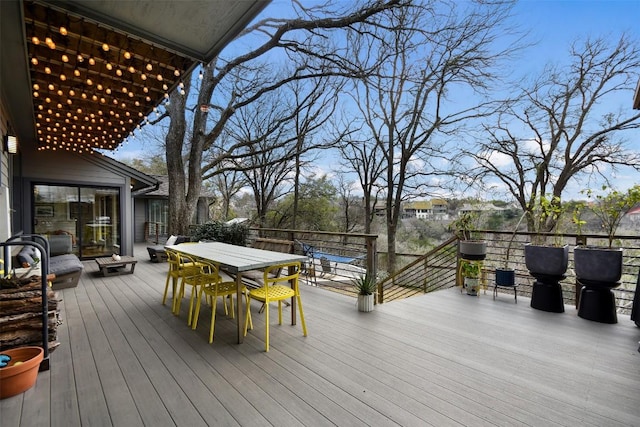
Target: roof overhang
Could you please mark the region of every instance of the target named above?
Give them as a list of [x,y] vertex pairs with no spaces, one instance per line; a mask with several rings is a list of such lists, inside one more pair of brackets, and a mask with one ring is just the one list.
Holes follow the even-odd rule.
[[95,148],[114,149],[134,130],[199,63],[211,61],[268,4],[270,0],[200,0],[160,1],[148,0],[130,1],[96,0],[1,0],[0,6],[0,90],[12,129],[23,144],[32,142],[39,148],[51,148],[77,151]]

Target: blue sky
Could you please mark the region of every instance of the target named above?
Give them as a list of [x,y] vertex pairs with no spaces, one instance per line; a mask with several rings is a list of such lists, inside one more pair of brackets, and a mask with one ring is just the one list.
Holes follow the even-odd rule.
[[[519,29],[529,31],[530,39],[538,43],[528,48],[513,65],[515,74],[522,75],[535,74],[549,62],[562,62],[566,54],[569,44],[578,37],[588,35],[595,37],[609,35],[617,38],[622,31],[626,31],[640,42],[640,0],[578,0],[568,1],[536,0],[519,1],[514,10],[514,21]],[[150,152],[159,152],[156,141],[144,143],[143,138],[137,137],[126,142],[118,150],[110,155],[118,159],[142,157],[148,156]],[[276,0],[263,11],[263,16],[283,16],[290,3],[288,0]],[[622,107],[631,109],[632,93],[614,100],[612,108],[616,110]],[[621,184],[622,188],[640,181],[640,175],[631,173],[621,178],[629,184]],[[640,150],[640,132],[636,132],[634,149]]]

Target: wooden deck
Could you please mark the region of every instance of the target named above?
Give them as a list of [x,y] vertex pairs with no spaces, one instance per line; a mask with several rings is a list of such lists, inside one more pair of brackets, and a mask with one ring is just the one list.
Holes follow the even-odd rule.
[[35,387],[21,395],[0,401],[0,426],[170,426],[258,426],[389,425],[412,426],[487,425],[640,426],[640,329],[622,315],[616,325],[599,324],[578,318],[570,305],[562,315],[532,310],[527,298],[519,298],[516,306],[511,295],[469,297],[454,289],[377,306],[373,313],[358,313],[353,298],[317,288],[302,287],[309,337],[303,338],[300,326],[272,325],[270,353],[264,353],[264,315],[257,314],[258,304],[252,310],[255,329],[241,345],[235,344],[235,321],[219,314],[214,344],[207,344],[209,318],[205,310],[196,332],[186,326],[186,299],[180,317],[175,317],[161,301],[167,264],[151,264],[141,247],[135,275],[99,277],[95,262],[87,262],[79,287],[62,291],[62,324],[59,330],[60,347],[51,354],[51,370],[40,373]]

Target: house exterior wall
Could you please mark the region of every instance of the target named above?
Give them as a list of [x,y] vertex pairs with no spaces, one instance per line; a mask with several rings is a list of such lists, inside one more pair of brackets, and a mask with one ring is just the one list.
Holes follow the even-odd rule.
[[146,199],[136,198],[134,200],[134,227],[135,233],[134,238],[134,242],[138,243],[145,242],[145,232],[146,212],[147,214],[146,205]]
[[0,153],[0,241],[6,241],[11,235],[11,199],[10,201],[12,184],[10,163],[13,156],[5,152],[4,145],[4,137],[8,132],[8,121],[6,109],[2,103],[0,103],[0,133],[2,136]]
[[14,230],[21,230],[27,233],[32,233],[32,205],[31,189],[33,183],[48,184],[61,184],[104,187],[116,187],[120,189],[121,247],[121,254],[128,255],[133,255],[133,208],[130,187],[131,181],[130,177],[105,167],[101,167],[86,156],[63,151],[42,150],[44,151],[31,150],[23,153],[19,158],[21,173],[18,178],[19,186],[14,192],[14,207],[19,224],[14,224]]

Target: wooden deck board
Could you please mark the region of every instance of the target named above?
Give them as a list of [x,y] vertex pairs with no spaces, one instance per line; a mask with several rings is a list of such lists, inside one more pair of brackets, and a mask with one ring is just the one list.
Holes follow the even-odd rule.
[[309,336],[303,337],[300,325],[288,325],[290,309],[285,309],[283,325],[277,326],[277,309],[271,311],[271,351],[264,353],[264,317],[253,306],[254,331],[250,331],[243,344],[236,344],[236,323],[218,307],[214,344],[207,344],[211,308],[203,307],[196,332],[186,325],[188,299],[183,300],[180,317],[173,316],[168,305],[161,304],[167,265],[140,260],[133,275],[98,277],[96,263],[86,261],[79,287],[60,291],[63,324],[58,329],[60,345],[51,355],[51,371],[40,372],[36,386],[22,395],[0,401],[0,423],[3,427],[41,425],[64,426],[93,425],[239,425],[264,426],[459,425],[543,426],[554,425],[609,426],[640,425],[640,355],[637,351],[640,332],[626,315],[614,326],[579,319],[574,308],[567,305],[565,313],[547,313],[532,309],[524,296],[515,304],[511,296],[503,293],[494,302],[490,293],[471,298],[454,289],[377,306],[373,313],[357,313],[354,299],[314,287],[301,287]]

